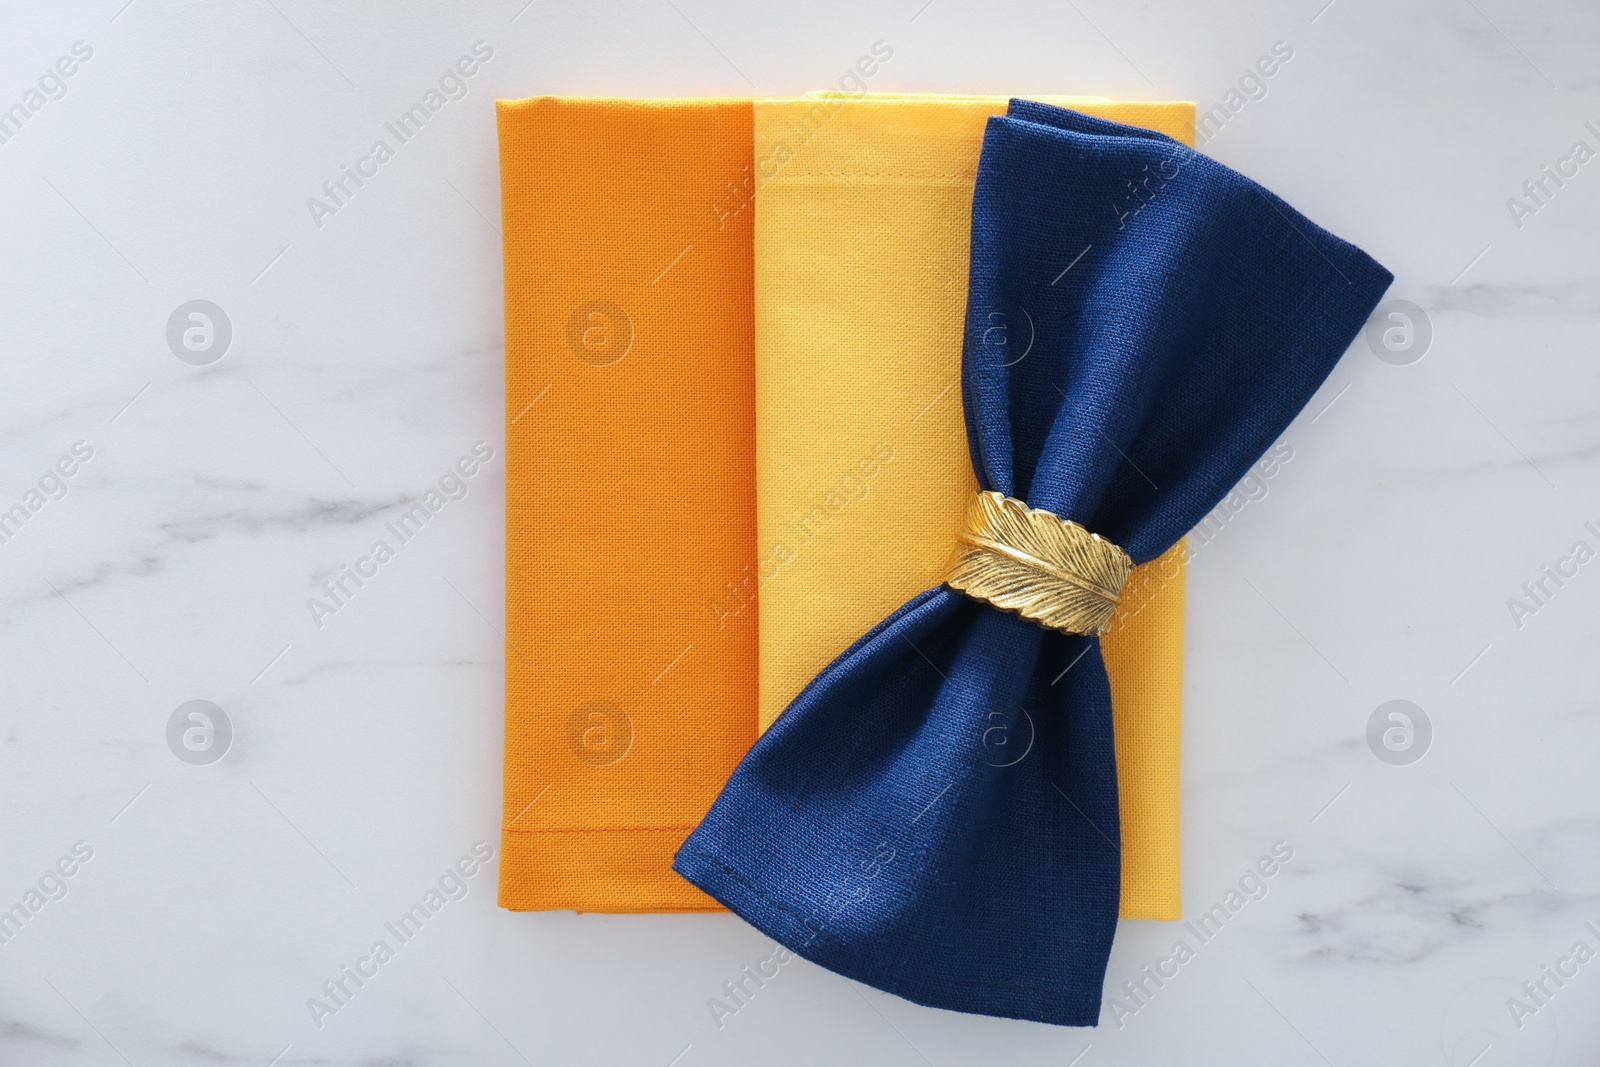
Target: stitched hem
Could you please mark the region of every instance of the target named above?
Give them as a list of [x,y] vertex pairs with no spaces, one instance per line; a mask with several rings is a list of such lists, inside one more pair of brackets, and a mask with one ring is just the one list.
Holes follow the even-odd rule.
[[502,830],[499,869],[499,903],[513,910],[562,910],[646,913],[672,911],[722,910],[718,903],[671,870],[671,860],[690,828],[643,828],[603,827],[590,830],[577,828]]
[[810,182],[847,183],[857,181],[882,182],[922,182],[944,184],[976,184],[976,170],[969,173],[957,174],[933,173],[857,173],[791,172],[783,169],[776,177],[766,180],[777,186],[787,182]]
[[548,828],[522,829],[502,827],[501,832],[506,833],[529,834],[596,833],[674,832],[685,833],[694,829],[696,824],[686,824],[684,825],[644,827]]

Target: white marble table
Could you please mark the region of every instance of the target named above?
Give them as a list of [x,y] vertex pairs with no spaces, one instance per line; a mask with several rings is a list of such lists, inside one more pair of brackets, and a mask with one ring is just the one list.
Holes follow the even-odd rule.
[[[817,5],[777,12],[710,0],[397,5],[254,0],[229,5],[107,0],[94,4],[7,6],[0,42],[0,115],[0,511],[20,504],[0,546],[0,908],[24,905],[0,947],[0,1062],[10,1065],[701,1064],[1589,1064],[1600,1049],[1600,965],[1573,945],[1600,951],[1600,727],[1595,720],[1600,563],[1571,556],[1575,541],[1600,551],[1600,380],[1593,343],[1600,303],[1600,163],[1572,156],[1575,141],[1600,150],[1600,9],[1570,0],[1528,6],[1501,0],[1006,4],[953,0]],[[1108,976],[1120,1005],[1088,1032],[924,1010],[795,961],[719,1029],[706,1004],[771,944],[733,917],[510,914],[495,908],[491,859],[428,924],[320,1020],[306,1006],[477,842],[497,843],[501,696],[501,297],[493,99],[538,93],[779,95],[827,86],[875,40],[894,47],[874,89],[1090,93],[1224,105],[1206,151],[1255,177],[1392,268],[1417,330],[1400,353],[1359,341],[1286,436],[1294,457],[1193,561],[1184,756],[1184,890],[1191,917],[1215,905],[1274,843],[1293,857],[1204,943],[1179,924],[1123,923]],[[497,452],[457,501],[318,627],[305,600],[366,548],[397,503],[421,492],[479,440]],[[478,42],[491,53],[425,128],[382,163],[360,164],[377,134]],[[233,731],[224,760],[200,766],[168,721],[194,699],[222,708]],[[1413,728],[1368,745],[1368,720],[1392,699],[1414,703]],[[370,175],[329,213],[306,204],[358,163]],[[1277,46],[1292,53],[1267,80],[1249,74]],[[1194,958],[1164,963],[1183,937]]]

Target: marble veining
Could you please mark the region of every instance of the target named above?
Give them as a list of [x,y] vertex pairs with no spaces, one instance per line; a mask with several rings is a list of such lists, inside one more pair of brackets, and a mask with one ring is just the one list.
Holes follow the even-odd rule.
[[[907,2],[764,9],[715,0],[621,3],[175,5],[157,0],[20,7],[0,17],[0,360],[0,511],[22,504],[0,545],[0,1063],[25,1066],[622,1064],[1139,1064],[1588,1065],[1600,1054],[1600,715],[1600,566],[1545,578],[1600,519],[1600,380],[1592,337],[1600,304],[1600,173],[1587,161],[1559,187],[1542,176],[1584,140],[1600,151],[1596,10],[1573,0],[1536,5],[1318,0],[1296,5]],[[796,960],[733,1015],[712,1010],[726,983],[773,946],[730,915],[509,914],[494,906],[494,859],[414,938],[394,940],[384,926],[499,826],[504,406],[494,98],[544,93],[659,96],[791,94],[832,84],[868,41],[894,46],[874,90],[1081,93],[1223,106],[1203,146],[1392,267],[1404,313],[1361,336],[1285,437],[1295,456],[1193,559],[1184,699],[1184,923],[1125,922],[1117,933],[1101,1027],[1079,1031],[945,1014],[882,995]],[[306,201],[478,41],[493,52],[464,90],[331,217]],[[479,440],[495,457],[330,616],[307,606]],[[232,735],[221,760],[186,761],[174,709],[196,699],[222,708]],[[323,987],[386,938],[394,955],[333,1005]],[[173,347],[185,327],[228,333],[227,349]],[[1248,872],[1280,843],[1294,858],[1258,883]],[[1293,53],[1268,80],[1243,79],[1261,56]],[[199,299],[223,313],[208,325],[177,313]],[[1397,699],[1426,722],[1373,718]]]

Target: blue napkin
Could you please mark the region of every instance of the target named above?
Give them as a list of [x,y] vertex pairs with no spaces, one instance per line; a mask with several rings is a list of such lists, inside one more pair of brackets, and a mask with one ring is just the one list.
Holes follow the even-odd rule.
[[[1066,1025],[1095,1025],[1120,900],[1119,825],[1110,692],[1096,638],[1060,635],[940,585],[913,598],[822,670],[750,751],[674,861],[676,871],[799,955],[846,976],[929,1006]],[[972,461],[982,487],[1018,497],[1113,540],[1139,563],[1158,557],[1214,508],[1303,407],[1361,328],[1393,277],[1362,251],[1321,229],[1253,181],[1167,137],[1045,105],[1013,100],[1006,116],[988,120],[974,198],[962,383]],[[1020,361],[983,341],[993,312],[1024,308],[1035,325],[1035,345]],[[984,733],[1000,728],[1025,737],[1030,719],[1035,742],[1021,761],[998,767]]]

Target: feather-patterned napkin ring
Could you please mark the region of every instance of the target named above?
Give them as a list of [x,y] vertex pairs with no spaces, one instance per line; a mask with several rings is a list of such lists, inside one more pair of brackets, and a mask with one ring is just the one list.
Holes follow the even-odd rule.
[[954,561],[944,577],[945,583],[967,595],[1056,630],[1071,634],[1104,635],[1110,628],[1123,586],[1132,568],[1132,560],[1120,547],[1071,521],[995,491],[979,491],[971,504]]

